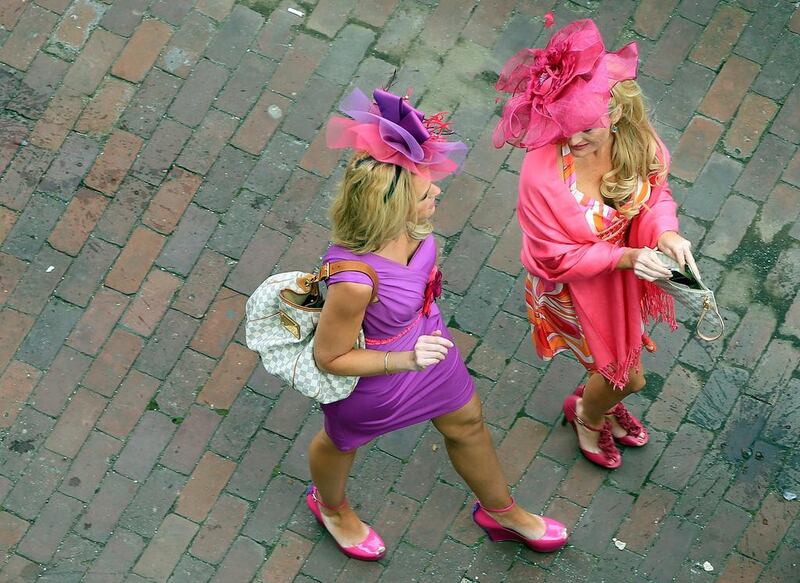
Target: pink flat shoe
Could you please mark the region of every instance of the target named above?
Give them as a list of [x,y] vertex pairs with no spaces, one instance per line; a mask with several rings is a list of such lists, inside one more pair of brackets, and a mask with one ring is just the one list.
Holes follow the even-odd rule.
[[[364,561],[376,561],[382,558],[385,554],[386,548],[384,542],[376,532],[369,526],[369,531],[365,539],[356,545],[344,547],[334,540],[342,553],[351,558]],[[330,507],[321,502],[317,489],[313,484],[310,484],[306,491],[306,503],[312,513],[320,524],[327,529],[324,524],[320,506],[332,511],[336,511],[340,509],[347,503],[346,500],[340,505],[336,507]]]
[[[620,437],[613,436],[614,440],[621,445],[632,447],[640,447],[648,443],[649,439],[649,434],[646,429],[640,421],[628,411],[624,404],[620,402],[606,414],[613,415],[621,427],[627,431],[627,435]],[[585,386],[581,383],[573,393],[577,396],[582,398]]]
[[[516,531],[502,526],[481,506],[480,502],[475,502],[473,509],[473,521],[484,530],[492,541],[516,541],[521,542],[534,551],[544,553],[556,551],[564,546],[567,542],[568,538],[566,526],[558,521],[542,516],[546,528],[543,536],[537,539],[526,538]],[[497,510],[490,509],[489,512],[502,513],[511,510],[516,504],[512,497],[511,505]]]
[[563,404],[564,422],[571,424],[575,433],[577,439],[578,435],[577,425],[580,425],[589,430],[600,434],[598,444],[601,452],[590,452],[582,448],[578,440],[579,449],[586,459],[597,465],[610,469],[615,469],[621,466],[622,461],[621,456],[619,451],[614,443],[610,422],[606,420],[601,428],[595,428],[585,423],[576,413],[576,403],[579,397],[573,394],[566,398]]

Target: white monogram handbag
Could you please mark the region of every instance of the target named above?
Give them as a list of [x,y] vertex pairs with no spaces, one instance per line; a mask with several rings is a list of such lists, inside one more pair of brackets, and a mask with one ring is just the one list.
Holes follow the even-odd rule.
[[[246,341],[249,348],[259,353],[265,369],[301,393],[322,403],[329,403],[344,399],[353,391],[359,378],[351,376],[340,376],[323,372],[317,367],[313,353],[314,334],[320,317],[324,301],[319,289],[319,282],[326,280],[333,274],[343,271],[358,271],[369,276],[373,285],[371,302],[377,302],[378,278],[372,267],[360,261],[338,261],[323,264],[317,273],[291,272],[280,273],[267,278],[255,291],[246,303]],[[363,349],[365,345],[364,334],[361,330],[354,347]]]
[[656,251],[659,259],[672,273],[672,278],[657,279],[653,283],[685,306],[698,317],[695,331],[698,337],[707,341],[713,341],[719,339],[724,331],[724,322],[719,312],[713,291],[708,288],[702,281],[699,272],[694,270],[687,264],[685,270],[681,270],[676,261],[662,252]]

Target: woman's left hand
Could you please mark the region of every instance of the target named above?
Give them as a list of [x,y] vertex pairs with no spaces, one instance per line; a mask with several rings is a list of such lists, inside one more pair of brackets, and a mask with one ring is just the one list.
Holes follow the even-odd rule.
[[677,262],[682,270],[687,263],[691,269],[697,271],[697,267],[691,251],[691,242],[683,237],[678,233],[674,231],[666,231],[659,237],[657,245],[658,249],[669,256]]

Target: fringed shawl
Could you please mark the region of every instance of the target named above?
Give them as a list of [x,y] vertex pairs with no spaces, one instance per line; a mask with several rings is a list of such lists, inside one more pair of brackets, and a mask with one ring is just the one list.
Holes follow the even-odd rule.
[[[551,144],[528,152],[523,162],[519,184],[518,217],[523,234],[521,260],[530,273],[547,280],[568,284],[577,315],[596,365],[596,369],[616,387],[621,388],[627,383],[629,368],[638,367],[642,344],[642,322],[650,319],[663,321],[676,328],[673,299],[653,285],[636,277],[632,270],[615,269],[626,249],[599,239],[590,229],[583,212],[559,173],[557,153],[558,146]],[[677,209],[667,182],[657,185],[652,183],[652,189],[647,205],[632,219],[628,236],[628,246],[638,248],[646,246],[655,248],[659,236],[666,231],[678,231]],[[669,155],[665,146],[659,143],[663,162],[669,167]]]

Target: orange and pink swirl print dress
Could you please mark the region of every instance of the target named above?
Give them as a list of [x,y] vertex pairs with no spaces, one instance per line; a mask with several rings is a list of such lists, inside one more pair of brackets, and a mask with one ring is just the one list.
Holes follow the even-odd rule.
[[[528,273],[525,294],[528,317],[532,327],[532,340],[538,356],[544,360],[549,360],[562,351],[569,350],[573,352],[581,364],[589,370],[595,370],[595,363],[580,324],[569,290],[568,284],[553,282]],[[563,180],[580,206],[591,230],[599,239],[624,247],[630,220],[612,207],[585,195],[578,190],[573,157],[568,147],[565,143],[561,148],[563,165],[562,172]],[[649,181],[640,179],[635,197],[627,205],[640,205],[649,199],[651,188]]]

